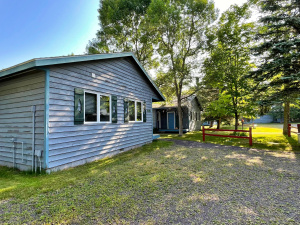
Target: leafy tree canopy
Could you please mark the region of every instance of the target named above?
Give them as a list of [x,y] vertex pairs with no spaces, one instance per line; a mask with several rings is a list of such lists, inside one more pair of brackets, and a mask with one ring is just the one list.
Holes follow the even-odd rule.
[[99,18],[100,24],[100,29],[97,33],[97,38],[89,42],[87,49],[88,53],[91,54],[114,52],[134,52],[140,62],[148,69],[158,66],[158,62],[154,56],[154,45],[153,38],[149,32],[148,26],[145,20],[145,13],[151,2],[151,0],[100,0]]
[[231,109],[231,96],[229,95],[224,94],[220,94],[217,100],[215,100],[211,102],[207,105],[203,114],[205,120],[215,120],[219,121],[218,124],[218,129],[220,128],[220,124],[221,120],[227,119],[229,118],[233,118],[233,113]]
[[179,124],[179,134],[182,135],[182,123],[181,100],[183,87],[190,83],[194,69],[200,66],[198,58],[200,53],[204,48],[206,41],[205,32],[216,18],[216,12],[212,1],[202,0],[152,0],[147,12],[147,20],[150,25],[150,30],[157,44],[157,53],[159,56],[161,65],[160,78],[163,82],[168,82],[171,88],[171,91],[176,94],[178,106]]
[[236,5],[231,6],[230,9],[223,13],[217,25],[207,32],[210,42],[208,46],[209,54],[208,58],[205,60],[203,68],[204,75],[203,83],[207,86],[218,88],[221,96],[230,96],[230,106],[223,104],[224,109],[229,110],[228,114],[233,113],[235,117],[235,125],[237,130],[238,122],[238,118],[240,115],[247,116],[255,116],[256,112],[256,107],[250,99],[254,85],[253,80],[244,78],[255,65],[251,65],[250,50],[254,33],[254,24],[247,21],[251,15],[249,8],[250,4],[245,4],[240,7]]

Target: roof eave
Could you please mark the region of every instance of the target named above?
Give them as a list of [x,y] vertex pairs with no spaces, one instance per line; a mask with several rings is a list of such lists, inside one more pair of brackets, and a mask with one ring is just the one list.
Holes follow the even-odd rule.
[[164,101],[166,100],[164,96],[160,91],[156,85],[153,81],[151,77],[148,74],[144,68],[135,56],[133,53],[132,56],[133,57],[135,61],[139,66],[147,77],[151,83],[158,93],[160,95],[161,99],[160,101]]
[[0,78],[13,74],[19,72],[36,67],[36,62],[35,60],[31,60],[24,63],[16,65],[18,66],[11,67],[6,70],[4,70],[0,71]]
[[103,54],[85,55],[81,56],[61,57],[46,58],[38,59],[33,59],[6,69],[0,71],[0,78],[16,73],[29,69],[31,69],[37,67],[43,67],[53,65],[70,63],[81,62],[96,60],[107,59],[124,57],[128,57],[131,56],[141,69],[148,79],[159,95],[159,97],[162,98],[157,100],[159,101],[165,101],[165,98],[153,81],[141,64],[132,52],[127,52],[123,53],[119,53]]
[[33,59],[16,65],[0,71],[0,77],[8,76],[8,75],[22,71],[28,69],[35,67],[41,66],[45,66],[61,64],[88,61],[97,60],[115,58],[125,57],[130,56],[134,57],[133,53],[127,52],[129,53],[119,53],[103,54],[87,55],[66,57],[68,56],[58,57],[49,58]]

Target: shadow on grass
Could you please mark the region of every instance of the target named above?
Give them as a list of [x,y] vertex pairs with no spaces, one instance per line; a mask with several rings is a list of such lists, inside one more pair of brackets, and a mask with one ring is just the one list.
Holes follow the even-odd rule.
[[292,148],[293,151],[296,152],[300,153],[300,144],[298,142],[298,137],[297,135],[293,135],[290,137],[289,137],[286,135],[284,135],[285,138]]
[[106,158],[80,166],[49,174],[39,174],[37,175],[31,172],[24,172],[5,167],[0,167],[0,199],[14,198],[18,198],[22,199],[27,198],[35,194],[44,193],[50,191],[55,190],[75,184],[77,184],[79,180],[86,179],[100,175],[110,168],[119,165],[125,164],[141,155],[146,155],[158,150],[171,146],[174,143],[160,140],[155,140],[153,143],[119,154],[110,158]]

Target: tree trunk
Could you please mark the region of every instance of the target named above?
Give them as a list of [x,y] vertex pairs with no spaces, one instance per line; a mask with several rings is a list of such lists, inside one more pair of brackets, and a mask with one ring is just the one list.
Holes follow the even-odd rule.
[[210,124],[209,128],[212,128],[213,126],[213,121],[214,123],[213,119],[211,122],[210,120]]
[[183,118],[181,104],[181,96],[179,96],[177,100],[178,105],[178,109],[179,125],[179,136],[182,136],[183,134]]
[[288,101],[287,100],[284,104],[284,119],[283,130],[283,134],[286,135],[288,134],[288,127],[290,116],[290,102]]
[[221,118],[219,118],[219,120],[217,122],[217,129],[220,129],[221,123]]
[[238,114],[239,113],[235,112],[235,130],[238,130]]

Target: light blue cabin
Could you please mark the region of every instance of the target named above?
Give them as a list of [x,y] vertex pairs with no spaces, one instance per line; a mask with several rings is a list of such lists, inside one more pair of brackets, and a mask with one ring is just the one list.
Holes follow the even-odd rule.
[[274,122],[273,116],[271,115],[267,115],[269,114],[261,116],[260,116],[256,118],[256,119],[252,121],[252,123],[256,123],[260,124],[265,123],[270,123]]
[[[171,133],[179,133],[179,122],[178,109],[176,100],[167,105],[164,103],[161,105],[153,104],[153,126],[157,132],[166,133],[164,132]],[[196,131],[201,130],[202,121],[201,120],[201,115],[203,110],[199,100],[196,96],[192,96],[183,98],[182,103],[183,127],[183,132]]]
[[49,172],[79,165],[109,156],[152,142],[153,136],[152,102],[166,100],[145,70],[132,53],[115,53],[113,54],[104,54],[47,58],[34,59],[0,71],[0,165],[17,168],[21,170],[44,169]]

